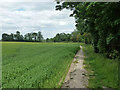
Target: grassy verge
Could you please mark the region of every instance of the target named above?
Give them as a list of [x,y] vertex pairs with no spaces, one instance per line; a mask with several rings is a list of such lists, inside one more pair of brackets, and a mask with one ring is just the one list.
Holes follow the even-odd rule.
[[89,79],[89,86],[87,87],[92,88],[101,88],[105,87],[110,88],[117,88],[118,86],[118,64],[117,60],[112,60],[107,58],[101,54],[97,54],[93,52],[93,49],[91,45],[84,45],[84,48],[83,49],[85,53],[85,60],[84,64],[86,65],[86,69],[88,70],[89,74],[88,73]]

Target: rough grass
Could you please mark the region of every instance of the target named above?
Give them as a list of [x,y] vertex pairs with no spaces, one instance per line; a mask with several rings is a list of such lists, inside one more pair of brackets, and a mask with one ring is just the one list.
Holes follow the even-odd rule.
[[111,60],[107,58],[101,54],[97,54],[93,52],[93,49],[91,45],[83,45],[84,47],[85,56],[86,56],[85,60],[84,64],[85,62],[86,67],[89,72],[89,88],[101,88],[105,87],[110,88],[118,88],[118,64],[117,60]]
[[3,88],[52,88],[56,87],[56,88],[60,87],[61,84],[59,84],[61,79],[64,78],[67,72],[68,68],[72,61],[75,54],[78,50],[79,48],[79,44],[77,43],[40,43],[22,42],[3,42],[2,45],[2,67],[2,84]]

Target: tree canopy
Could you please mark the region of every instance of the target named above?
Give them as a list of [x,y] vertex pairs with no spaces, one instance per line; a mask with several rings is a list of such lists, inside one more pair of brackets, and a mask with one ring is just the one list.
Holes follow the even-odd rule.
[[23,36],[24,35],[21,35],[20,31],[16,31],[16,34],[11,33],[10,35],[6,33],[3,33],[2,36],[2,41],[27,41],[32,42],[30,41],[34,42],[32,41],[36,42],[40,42],[43,41],[43,37],[40,31],[38,33],[34,32],[28,33]]
[[96,53],[103,53],[107,55],[108,57],[112,58],[116,58],[120,52],[120,12],[120,2],[101,2],[103,3],[97,2],[61,2],[63,3],[57,2],[56,10],[68,9],[74,12],[69,16],[75,17],[76,27],[76,28],[80,33],[81,35],[85,35],[87,38],[91,36],[93,46]]

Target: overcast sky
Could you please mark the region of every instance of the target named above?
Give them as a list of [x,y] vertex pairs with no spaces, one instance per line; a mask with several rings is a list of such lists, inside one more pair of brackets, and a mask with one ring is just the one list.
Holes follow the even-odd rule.
[[29,32],[36,32],[41,31],[44,38],[49,38],[53,37],[58,33],[63,33],[61,32],[70,33],[75,30],[75,22],[73,17],[69,17],[69,14],[72,13],[71,11],[67,10],[60,11],[56,11],[55,8],[56,3],[54,2],[2,2],[0,5],[0,21],[1,25],[2,33],[15,33],[18,29],[23,35]]

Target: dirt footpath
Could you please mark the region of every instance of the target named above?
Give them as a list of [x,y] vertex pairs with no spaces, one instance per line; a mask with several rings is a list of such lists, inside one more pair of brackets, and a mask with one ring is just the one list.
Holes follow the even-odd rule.
[[75,57],[71,65],[67,75],[64,82],[62,86],[62,88],[86,88],[88,84],[88,77],[86,76],[87,72],[83,67],[84,67],[83,64],[84,56],[82,48],[82,46],[79,47],[81,48],[75,56]]

